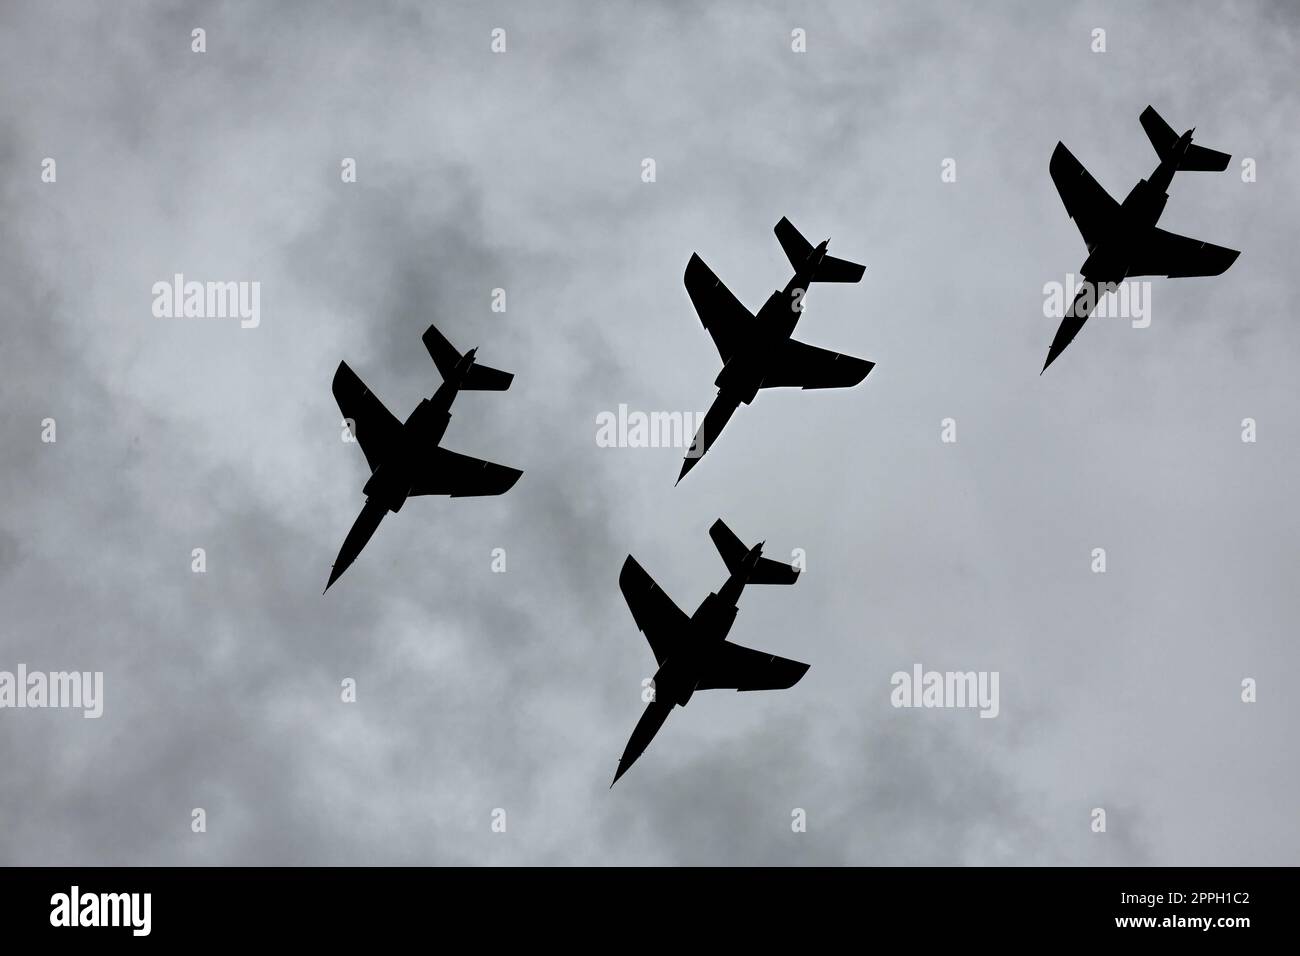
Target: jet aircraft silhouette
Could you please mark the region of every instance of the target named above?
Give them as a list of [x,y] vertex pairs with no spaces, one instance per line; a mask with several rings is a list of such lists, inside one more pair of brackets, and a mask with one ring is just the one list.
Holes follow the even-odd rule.
[[421,338],[444,381],[431,398],[423,399],[403,424],[393,416],[345,362],[340,362],[331,388],[344,417],[352,422],[352,431],[372,472],[362,491],[368,498],[343,543],[325,588],[326,592],[358,556],[387,512],[397,513],[410,495],[482,496],[502,494],[513,486],[523,472],[438,447],[451,418],[450,407],[460,389],[505,391],[511,385],[513,374],[475,363],[476,348],[463,355],[431,324]]
[[873,367],[874,363],[799,342],[790,337],[803,310],[803,300],[812,282],[859,282],[866,267],[827,255],[828,239],[813,247],[784,216],[773,230],[796,273],[782,290],[775,290],[755,317],[742,305],[696,253],[692,255],[685,270],[684,283],[704,327],[709,331],[724,364],[714,383],[719,390],[686,455],[678,482],[698,463],[740,404],[751,404],[760,388],[795,387],[806,389],[852,387],[860,383]]
[[659,666],[654,678],[654,697],[639,720],[620,760],[611,788],[644,751],[675,705],[685,706],[695,691],[722,688],[744,691],[789,688],[801,679],[809,665],[731,643],[726,639],[738,612],[737,603],[746,584],[794,584],[800,572],[790,566],[762,557],[763,541],[749,549],[719,518],[709,532],[731,575],[719,590],[706,596],[691,618],[681,611],[630,554],[626,560],[618,580],[635,622],[646,636]]
[[1148,104],[1139,120],[1161,160],[1149,178],[1138,181],[1121,205],[1104,190],[1060,141],[1056,146],[1048,168],[1069,215],[1074,220],[1087,246],[1088,256],[1080,271],[1084,279],[1051,344],[1043,371],[1064,351],[1086,322],[1101,295],[1126,278],[1136,276],[1190,277],[1220,275],[1235,261],[1240,252],[1171,233],[1156,227],[1167,200],[1172,177],[1177,170],[1221,171],[1227,168],[1231,155],[1192,144],[1193,127],[1179,136]]

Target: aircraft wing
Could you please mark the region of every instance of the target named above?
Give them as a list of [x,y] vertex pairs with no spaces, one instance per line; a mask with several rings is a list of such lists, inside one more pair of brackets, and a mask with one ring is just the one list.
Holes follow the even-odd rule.
[[734,296],[697,254],[693,254],[687,266],[684,277],[684,283],[702,323],[713,339],[720,355],[725,363],[737,350],[748,323],[753,320],[753,316]]
[[1120,206],[1096,181],[1062,143],[1058,142],[1048,167],[1068,214],[1075,222],[1089,250],[1095,246],[1118,216]]
[[738,691],[785,689],[797,683],[808,669],[810,665],[724,641],[704,669],[696,689],[734,689]]
[[465,455],[439,447],[422,463],[421,472],[410,491],[410,495],[488,496],[501,494],[509,490],[521,476],[522,471]]
[[637,626],[646,636],[658,663],[662,663],[684,634],[689,624],[689,619],[630,554],[620,573],[619,584]]
[[853,387],[860,383],[874,366],[872,362],[806,344],[791,338],[779,346],[772,362],[772,368],[764,377],[760,387],[796,387],[807,389]]
[[1174,277],[1215,276],[1223,273],[1238,258],[1238,251],[1168,232],[1159,228],[1153,228],[1148,239],[1133,252],[1130,262],[1128,276],[1163,276]]
[[346,363],[340,362],[333,379],[332,390],[344,418],[352,421],[352,433],[361,447],[372,473],[399,441],[402,425]]

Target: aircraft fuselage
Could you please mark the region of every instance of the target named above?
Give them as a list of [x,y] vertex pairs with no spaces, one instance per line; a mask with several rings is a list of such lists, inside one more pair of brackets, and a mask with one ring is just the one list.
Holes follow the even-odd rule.
[[1192,132],[1189,130],[1182,135],[1148,178],[1141,180],[1133,187],[1120,206],[1121,218],[1120,226],[1113,235],[1089,248],[1089,255],[1081,269],[1083,276],[1093,282],[1120,282],[1127,276],[1131,257],[1134,250],[1141,247],[1149,230],[1156,226],[1165,208],[1172,179],[1191,143]]
[[815,248],[782,290],[774,290],[757,314],[753,334],[746,339],[740,350],[725,363],[714,384],[722,392],[736,397],[737,401],[750,404],[756,395],[776,353],[776,346],[792,336],[803,309],[803,299],[827,250],[828,243],[824,241]]
[[685,706],[693,694],[712,656],[726,639],[738,614],[738,602],[752,570],[761,554],[761,546],[755,546],[719,590],[706,596],[692,616],[688,632],[679,650],[664,660],[655,675],[654,682],[657,699]]
[[369,498],[383,504],[390,512],[397,513],[408,497],[420,464],[441,442],[450,421],[450,407],[459,389],[451,382],[444,382],[431,398],[422,399],[402,425],[401,438],[394,455],[381,463],[368,480],[362,492]]

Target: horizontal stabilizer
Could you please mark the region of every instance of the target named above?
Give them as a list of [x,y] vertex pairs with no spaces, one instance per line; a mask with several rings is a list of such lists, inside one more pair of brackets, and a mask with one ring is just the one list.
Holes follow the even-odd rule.
[[[788,219],[783,217],[775,227],[774,231],[792,267],[799,270],[813,253],[814,248],[798,231]],[[813,281],[824,282],[845,282],[854,283],[860,281],[865,271],[865,266],[824,254],[813,276]]]
[[801,267],[813,251],[813,247],[799,232],[787,218],[783,217],[773,229],[791,265],[796,269]]
[[814,276],[815,281],[822,282],[834,282],[855,283],[861,280],[865,272],[865,266],[832,256],[826,255],[822,260]]
[[1159,156],[1164,157],[1174,145],[1178,138],[1175,132],[1149,104],[1140,115],[1140,121],[1153,147]]
[[1179,170],[1202,171],[1222,171],[1226,169],[1231,159],[1229,154],[1192,144],[1188,148],[1179,164]]
[[[709,532],[729,572],[733,573],[740,567],[751,550],[726,526],[722,519],[718,519],[711,527]],[[767,558],[759,557],[748,579],[749,584],[794,584],[800,572],[791,566]]]
[[760,557],[748,580],[749,584],[786,585],[796,583],[800,571],[791,566],[771,559]]
[[729,571],[733,571],[738,566],[749,550],[739,538],[725,524],[720,517],[710,528],[709,533],[718,551]]
[[[1161,159],[1165,158],[1179,140],[1175,132],[1151,106],[1147,106],[1140,116],[1140,121],[1153,147]],[[1191,143],[1177,165],[1179,170],[1196,171],[1222,171],[1226,169],[1231,159],[1231,155]]]
[[459,388],[467,390],[505,390],[509,388],[514,374],[475,363],[473,359],[473,352],[463,356],[432,323],[421,338],[444,381],[458,381]]
[[460,386],[464,390],[492,390],[503,391],[509,388],[513,379],[513,374],[475,363],[470,368]]

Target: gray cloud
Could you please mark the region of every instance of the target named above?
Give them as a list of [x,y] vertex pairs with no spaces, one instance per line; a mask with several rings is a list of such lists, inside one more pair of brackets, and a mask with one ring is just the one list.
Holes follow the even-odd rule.
[[[1033,4],[860,6],[804,5],[140,5],[108,14],[91,4],[8,4],[0,14],[0,234],[6,295],[0,589],[7,612],[0,667],[105,670],[106,714],[1,711],[0,862],[36,864],[356,863],[1114,864],[1295,863],[1296,705],[1282,682],[1294,669],[1296,511],[1288,487],[1297,440],[1289,361],[1300,342],[1290,316],[1297,195],[1286,164],[1295,147],[1294,18],[1285,6],[1092,5],[1052,12]],[[702,412],[718,362],[680,283],[693,250],[753,309],[786,274],[771,228],[781,215],[869,268],[861,286],[815,288],[799,335],[879,362],[866,384],[847,393],[769,393],[738,415],[705,463],[676,489],[677,451],[597,448],[595,415],[618,407]],[[1259,160],[1259,182],[1189,174],[1174,181],[1168,227],[1245,251],[1222,278],[1154,283],[1151,329],[1094,321],[1049,376],[1036,376],[1055,326],[1042,316],[1042,285],[1078,268],[1084,252],[1045,171],[1058,138],[1119,196],[1155,163],[1136,118],[1148,101],[1208,144]],[[630,550],[688,613],[724,573],[704,532],[720,514],[745,538],[809,554],[799,586],[746,592],[734,638],[814,665],[788,693],[697,695],[614,791],[607,788],[654,664],[617,591],[618,568]],[[461,396],[446,444],[526,471],[502,499],[411,501],[326,597],[319,590],[360,501],[365,462],[340,436],[328,381],[342,358],[401,416],[438,381],[417,339],[428,321],[517,378],[510,392]],[[888,676],[913,664],[1002,672],[1002,715],[891,709]],[[261,281],[263,326],[152,318],[150,285],[179,271],[193,278]],[[488,53],[491,27],[508,28],[510,53]],[[1237,702],[1244,676],[1260,679],[1259,704]],[[1244,416],[1260,421],[1259,444],[1238,441]],[[359,183],[338,182],[342,157],[358,159]],[[1108,53],[1087,51],[1092,27],[1108,29]],[[788,52],[792,27],[808,30],[809,53]],[[208,29],[208,53],[189,52],[189,29]],[[1087,570],[1095,546],[1108,548],[1107,575]],[[957,445],[938,442],[943,417],[957,418]],[[208,810],[208,833],[190,833],[190,808]],[[58,159],[58,184],[38,180],[43,157]],[[39,442],[42,418],[58,419],[58,443]],[[1088,832],[1095,806],[1108,809],[1108,833]],[[358,703],[338,701],[343,677],[358,680]],[[942,158],[957,158],[958,182],[939,183]],[[190,573],[193,547],[206,548],[208,573]],[[791,833],[792,808],[808,811],[808,833]],[[657,159],[658,182],[639,182],[645,156]],[[495,807],[509,814],[505,836],[488,829]],[[507,550],[508,573],[490,573],[495,547]],[[508,312],[489,311],[495,287],[507,289]]]

